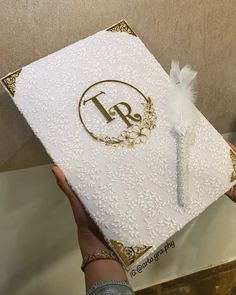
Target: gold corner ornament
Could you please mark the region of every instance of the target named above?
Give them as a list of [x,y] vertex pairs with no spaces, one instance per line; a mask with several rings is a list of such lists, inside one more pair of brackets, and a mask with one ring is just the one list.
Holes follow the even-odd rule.
[[15,71],[11,73],[10,73],[6,76],[2,78],[1,77],[1,81],[4,87],[7,89],[11,96],[14,96],[16,89],[16,85],[15,87],[17,77],[18,77],[21,72],[22,69],[19,69]]
[[124,245],[120,242],[114,240],[110,240],[110,242],[117,254],[123,262],[127,268],[128,267],[129,267],[142,256],[150,249],[153,247],[144,245],[138,246],[126,246]]
[[233,169],[233,170],[231,178],[231,182],[235,181],[236,179],[236,153],[232,150],[230,150],[230,157],[232,161]]
[[135,33],[128,24],[125,20],[121,20],[121,21],[117,23],[106,29],[106,31],[115,32],[126,32],[131,35],[136,36],[138,36]]
[[[153,103],[151,97],[147,97],[136,87],[126,82],[118,80],[103,80],[95,83],[89,86],[83,93],[80,98],[78,108],[79,117],[82,124],[91,137],[98,141],[111,146],[115,147],[119,146],[126,147],[132,147],[137,144],[146,142],[148,137],[152,130],[156,127],[157,121],[157,117]],[[138,113],[132,113],[132,108],[130,104],[126,101],[120,101],[112,106],[107,110],[100,100],[101,96],[107,95],[105,90],[101,90],[103,86],[108,83],[110,83],[122,85],[136,91],[137,94],[142,98],[143,102],[140,103],[144,108],[144,112],[142,116]],[[118,136],[110,136],[103,134],[98,134],[86,126],[82,113],[81,109],[85,107],[86,103],[91,101],[101,114],[103,118],[105,123],[111,123],[118,117],[123,121],[126,128],[122,130]],[[100,93],[98,90],[96,95],[93,94],[91,98],[88,94],[96,85],[99,85]],[[122,111],[121,107],[126,108],[126,114]],[[86,99],[87,95],[90,97]]]

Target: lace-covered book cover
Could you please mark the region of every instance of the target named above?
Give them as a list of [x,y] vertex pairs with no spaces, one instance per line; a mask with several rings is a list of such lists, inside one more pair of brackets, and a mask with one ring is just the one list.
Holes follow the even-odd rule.
[[168,114],[168,103],[166,95],[170,85],[169,76],[124,20],[113,26],[66,47],[4,77],[2,82],[20,111],[57,165],[62,168],[68,180],[90,214],[102,231],[108,242],[114,249],[127,268],[159,246],[235,184],[236,176],[235,154],[221,136],[198,110],[195,110],[197,118],[189,147],[187,164],[188,194],[188,207],[180,206],[178,200],[178,185],[177,142],[172,130],[171,121]]

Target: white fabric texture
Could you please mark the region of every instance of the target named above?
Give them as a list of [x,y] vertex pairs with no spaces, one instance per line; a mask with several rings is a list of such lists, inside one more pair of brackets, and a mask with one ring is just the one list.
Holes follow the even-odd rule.
[[[138,37],[122,32],[101,31],[87,38],[62,49],[23,68],[16,82],[16,95],[12,98],[54,161],[64,172],[68,180],[79,197],[108,240],[113,239],[128,245],[147,245],[158,246],[200,213],[233,185],[230,181],[233,168],[229,153],[229,147],[221,136],[196,108],[196,120],[192,134],[188,160],[189,204],[187,209],[178,205],[177,181],[176,139],[172,131],[171,121],[168,115],[168,105],[165,98],[170,82],[169,77],[160,65]],[[157,116],[157,126],[151,132],[146,142],[138,144],[131,148],[121,146],[113,147],[97,141],[88,134],[79,118],[78,106],[81,95],[91,84],[108,79],[124,81],[133,85],[152,98]],[[96,132],[113,135],[118,134],[120,129],[125,127],[124,122],[118,118],[115,123],[105,124],[100,112],[90,104],[83,114],[86,124]],[[143,110],[133,93],[127,91],[123,84],[117,85],[112,83],[104,86],[110,97],[103,103],[108,107],[112,105],[113,100],[119,96],[118,101],[128,101],[136,111],[142,114]],[[102,90],[97,86],[97,91]]]

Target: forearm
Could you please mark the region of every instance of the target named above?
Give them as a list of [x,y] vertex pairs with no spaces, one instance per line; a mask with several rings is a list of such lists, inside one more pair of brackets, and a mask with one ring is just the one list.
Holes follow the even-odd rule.
[[[85,267],[84,272],[85,276],[86,290],[92,287],[96,283],[102,281],[108,281],[112,280],[121,281],[127,281],[127,277],[125,272],[123,268],[119,262],[114,260],[98,260],[91,262]],[[102,250],[111,250],[104,241],[93,235],[79,235],[79,243],[83,259],[87,254],[96,253]]]

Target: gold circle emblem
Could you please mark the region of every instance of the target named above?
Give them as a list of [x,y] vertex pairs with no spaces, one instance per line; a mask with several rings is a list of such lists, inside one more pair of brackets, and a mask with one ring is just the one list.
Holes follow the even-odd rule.
[[[146,142],[149,134],[156,126],[157,118],[151,97],[147,97],[136,87],[126,82],[117,80],[102,80],[91,85],[84,91],[80,98],[78,107],[79,117],[86,131],[96,140],[112,146],[126,146],[131,147],[136,144]],[[101,130],[105,131],[101,134]],[[124,96],[126,99],[124,102]]]

